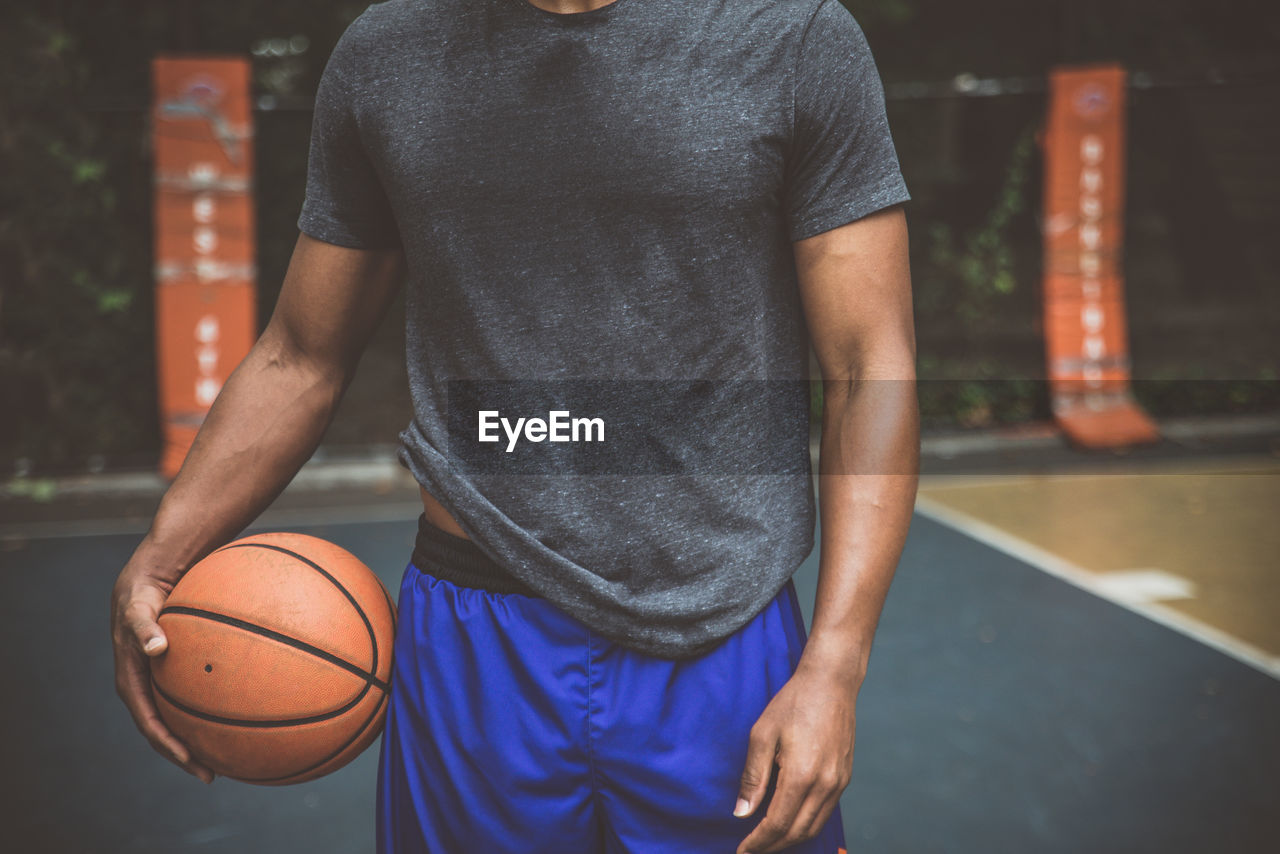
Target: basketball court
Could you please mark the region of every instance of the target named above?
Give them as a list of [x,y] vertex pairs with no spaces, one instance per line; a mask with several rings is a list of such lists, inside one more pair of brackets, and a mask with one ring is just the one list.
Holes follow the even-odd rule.
[[[1277,548],[1274,512],[1280,492],[1280,467],[1264,449],[1224,456],[1140,454],[1101,466],[1067,465],[1076,456],[1064,450],[1027,450],[1010,462],[966,458],[962,475],[939,459],[927,464],[916,518],[883,617],[861,699],[854,775],[841,803],[851,851],[1189,852],[1270,850],[1280,838],[1280,727]],[[280,788],[255,787],[220,778],[209,788],[152,754],[114,694],[107,626],[109,588],[145,528],[150,497],[46,506],[44,519],[18,519],[10,504],[0,529],[1,633],[9,679],[2,813],[7,849],[28,852],[352,852],[372,850],[376,745],[346,768],[315,782]],[[411,486],[290,491],[255,528],[300,531],[329,539],[361,556],[394,592],[412,546],[418,506]],[[811,614],[817,568],[814,555],[794,577],[807,620]]]
[[[923,380],[960,386],[994,380],[975,405],[948,391],[930,396],[949,424],[987,425],[1053,417],[1019,437],[974,432],[928,438],[915,518],[884,612],[860,698],[853,778],[841,801],[849,854],[1153,852],[1280,852],[1280,415],[1247,425],[1275,396],[1273,264],[1277,182],[1274,44],[1254,44],[1254,11],[1213,9],[1213,27],[1172,28],[1180,13],[1116,15],[1107,28],[1085,26],[1100,11],[1069,3],[1050,15],[1004,5],[998,21],[941,4],[927,16],[880,24],[910,58],[884,86],[920,216],[918,298]],[[347,854],[373,851],[378,742],[338,772],[297,786],[259,787],[221,778],[208,787],[153,753],[115,693],[107,608],[112,585],[150,523],[165,481],[152,471],[102,475],[108,460],[93,452],[80,478],[45,479],[23,452],[0,494],[0,656],[7,679],[0,785],[0,850],[70,854]],[[96,308],[91,325],[49,329],[50,353],[127,306],[149,263],[153,274],[156,390],[158,472],[173,476],[223,384],[253,344],[279,279],[302,191],[298,170],[314,102],[289,81],[320,55],[292,22],[285,40],[255,21],[251,57],[234,16],[213,28],[185,1],[171,13],[174,37],[130,40],[100,25],[78,24],[88,52],[27,22],[34,34],[97,74],[124,60],[104,48],[124,44],[150,62],[150,89],[124,74],[93,101],[41,71],[53,103],[93,112],[92,137],[129,141],[109,162],[85,142],[38,144],[77,168],[70,185],[35,167],[28,200],[81,198],[104,173],[132,213],[148,209],[129,194],[149,193],[154,237],[145,253],[110,255],[85,240],[83,266],[104,274]],[[417,486],[384,447],[365,460],[320,459],[249,529],[321,536],[355,553],[394,594],[413,547],[421,505]],[[408,418],[402,308],[374,348],[327,442],[361,445]],[[1206,72],[1163,71],[1147,44],[1195,57],[1174,34],[1206,29]],[[929,71],[938,45],[995,44],[1015,33],[1022,44],[994,65],[978,54]],[[72,360],[63,375],[15,374],[70,401],[98,375]],[[1168,422],[1165,413],[1233,413],[1213,440]],[[993,416],[1004,383],[1044,385],[1020,396],[1050,410]],[[806,621],[811,621],[819,565],[815,551],[794,576]],[[67,211],[68,235],[105,221],[105,204]],[[31,438],[72,432],[67,416],[26,430]],[[103,417],[112,438],[146,433]],[[982,38],[947,18],[953,13],[977,22]],[[1150,379],[1150,416],[1134,386]],[[136,167],[149,133],[150,175]],[[122,365],[130,384],[150,360]],[[17,422],[42,408],[11,406]]]

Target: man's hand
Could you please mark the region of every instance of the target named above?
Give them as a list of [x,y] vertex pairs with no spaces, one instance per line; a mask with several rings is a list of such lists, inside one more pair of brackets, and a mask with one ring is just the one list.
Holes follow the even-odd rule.
[[122,571],[111,595],[111,627],[117,691],[143,735],[158,752],[207,783],[214,777],[167,728],[159,716],[151,689],[150,660],[166,651],[168,642],[156,621],[160,610],[183,571],[248,526],[277,496],[316,449],[367,344],[402,282],[405,258],[399,249],[358,250],[334,245],[300,234],[271,320],[253,348],[231,374],[208,413],[177,476],[163,498],[147,537]]
[[737,854],[768,854],[816,836],[824,826],[851,777],[856,724],[855,709],[858,684],[840,672],[802,661],[794,674],[770,701],[750,732],[750,742],[741,785],[737,816],[752,815],[764,799],[775,762],[779,766],[776,787],[764,818],[737,848]]
[[906,221],[900,207],[892,207],[800,241],[794,245],[800,292],[814,349],[823,377],[823,414],[819,469],[821,536],[818,586],[812,624],[798,668],[754,724],[740,793],[748,803],[741,816],[756,811],[766,792],[774,762],[779,766],[776,787],[765,817],[738,848],[738,854],[768,854],[815,836],[821,830],[851,777],[857,695],[866,673],[872,640],[911,519],[917,481],[919,446],[918,410],[915,395],[915,355]]
[[159,715],[151,689],[150,676],[150,659],[167,651],[167,639],[157,621],[158,614],[174,585],[176,579],[162,578],[152,574],[135,555],[119,576],[111,594],[111,633],[114,650],[116,691],[130,712],[138,729],[158,753],[208,784],[215,778],[211,771],[192,758],[190,751],[165,725]]

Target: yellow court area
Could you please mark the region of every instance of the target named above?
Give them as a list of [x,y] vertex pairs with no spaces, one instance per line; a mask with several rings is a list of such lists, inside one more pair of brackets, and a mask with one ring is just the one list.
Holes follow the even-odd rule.
[[1083,474],[1020,474],[980,476],[932,476],[921,479],[919,510],[1115,601],[1121,602],[1219,646],[1229,648],[1280,678],[1280,463],[1273,457],[1259,457],[1150,463],[1121,470]]

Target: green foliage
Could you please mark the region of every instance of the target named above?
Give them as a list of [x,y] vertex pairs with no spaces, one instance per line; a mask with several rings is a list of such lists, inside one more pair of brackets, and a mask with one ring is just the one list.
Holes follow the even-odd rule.
[[[92,455],[154,455],[158,442],[154,370],[149,63],[161,51],[200,51],[253,56],[255,93],[305,105],[332,45],[367,2],[182,3],[148,0],[131,6],[128,16],[114,3],[23,4],[0,28],[0,465],[25,456],[40,466],[80,463]],[[1041,380],[1044,348],[1033,325],[1039,312],[1039,236],[1032,210],[1036,188],[1033,127],[1039,124],[1043,102],[1037,97],[968,100],[956,114],[939,110],[937,101],[890,102],[890,119],[914,199],[908,209],[918,328],[920,399],[926,426],[992,424],[1047,415],[1047,400]],[[1173,0],[1154,17],[1144,5],[1074,6],[1047,15],[1037,4],[992,0],[979,6],[925,0],[842,0],[865,27],[886,82],[948,78],[963,71],[979,75],[1042,75],[1048,63],[1097,54],[1133,68],[1188,73],[1187,48],[1211,67],[1272,56],[1266,28],[1240,26],[1247,3],[1227,0],[1225,7]],[[259,317],[265,319],[274,303],[295,239],[294,222],[302,199],[310,115],[305,109],[255,113]],[[1240,411],[1278,405],[1275,370],[1221,370],[1204,376],[1239,376],[1241,380],[1189,382],[1200,364],[1216,357],[1176,353],[1168,357],[1169,372],[1137,385],[1136,394],[1157,415]],[[1170,156],[1171,147],[1151,132],[1131,180],[1149,188],[1140,223],[1166,223],[1150,188],[1153,162],[1173,176],[1190,167]],[[1152,310],[1179,297],[1177,278],[1136,268],[1130,278],[1132,302],[1145,297]],[[1088,25],[1076,28],[1069,56],[1060,56],[1063,10]],[[1266,316],[1261,286],[1245,311],[1253,318]],[[1157,243],[1147,253],[1176,258],[1176,245]],[[1218,301],[1219,284],[1186,278]],[[813,384],[812,414],[819,418],[822,404],[820,383]],[[1220,203],[1188,202],[1221,216]],[[1247,340],[1239,360],[1255,360]],[[1149,352],[1134,348],[1141,369]],[[1153,297],[1156,283],[1174,283]]]
[[92,84],[93,71],[77,36],[49,18],[29,12],[0,28],[0,78],[10,83],[0,105],[0,317],[0,387],[10,411],[0,435],[7,456],[25,456],[54,462],[93,453],[129,451],[155,443],[154,387],[150,339],[150,291],[146,193],[137,194],[123,204],[115,188],[133,179],[145,154],[135,137],[112,137],[100,118],[75,107]]
[[[93,455],[142,458],[155,456],[159,442],[153,328],[152,170],[149,127],[150,63],[155,54],[177,50],[178,6],[153,0],[126,17],[112,4],[73,3],[31,7],[7,18],[0,34],[0,186],[0,403],[8,415],[0,424],[0,462],[26,458],[44,468],[80,464]],[[346,3],[317,8],[300,0],[281,0],[277,4],[185,4],[195,42],[186,49],[251,57],[253,45],[284,35],[296,49],[283,56],[254,57],[255,92],[304,100],[310,95],[333,42],[366,4]],[[292,248],[305,171],[310,112],[255,114],[260,317],[268,316]]]
[[51,478],[14,478],[7,483],[5,490],[10,497],[21,498],[40,503],[47,503],[53,501],[57,496],[58,492],[57,481]]
[[980,227],[961,237],[953,225],[945,221],[936,221],[928,224],[925,234],[928,257],[934,275],[939,275],[958,289],[954,297],[954,311],[963,322],[974,324],[991,315],[999,301],[1013,294],[1019,285],[1015,264],[1015,249],[1010,233],[1014,219],[1026,212],[1031,157],[1035,144],[1034,127],[1028,127],[1018,138],[1009,156],[1005,174],[994,204]]
[[874,25],[882,23],[891,26],[900,26],[911,22],[915,17],[915,3],[910,0],[844,0],[844,4],[863,25]]
[[1224,414],[1247,414],[1280,410],[1280,384],[1273,369],[1265,367],[1258,370],[1255,377],[1224,379],[1189,378],[1185,376],[1166,376],[1138,381],[1133,384],[1134,398],[1148,411],[1168,415],[1197,415],[1208,412]]

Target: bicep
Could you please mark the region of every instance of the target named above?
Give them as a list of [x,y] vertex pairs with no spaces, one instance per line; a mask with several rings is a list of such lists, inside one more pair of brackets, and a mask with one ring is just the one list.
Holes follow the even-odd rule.
[[348,373],[352,370],[399,288],[404,275],[404,257],[401,249],[355,249],[320,241],[302,232],[295,246],[273,314],[264,335],[324,371]]
[[901,206],[894,206],[841,226],[793,243],[801,299],[814,350],[825,380],[846,380],[866,376],[890,379],[906,379],[905,372],[914,372],[915,348],[906,220]]

